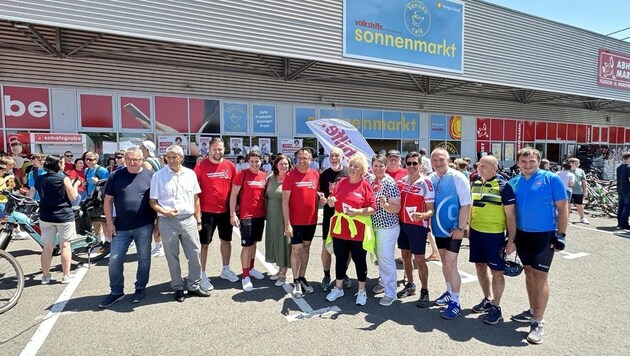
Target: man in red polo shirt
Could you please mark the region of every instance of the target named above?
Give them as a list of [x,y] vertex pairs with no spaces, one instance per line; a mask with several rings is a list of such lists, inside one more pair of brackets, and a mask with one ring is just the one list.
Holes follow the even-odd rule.
[[309,168],[312,157],[310,150],[302,148],[297,151],[297,164],[295,169],[289,172],[282,185],[282,205],[285,227],[285,235],[291,239],[292,248],[291,261],[291,266],[294,278],[294,284],[293,295],[300,298],[304,292],[313,294],[313,288],[309,285],[304,276],[308,264],[310,247],[314,236],[317,222],[318,200],[326,201],[319,197],[319,172]]
[[408,173],[406,169],[401,167],[401,154],[399,150],[392,149],[387,152],[387,166],[385,172],[395,180],[398,186],[399,190],[403,187],[401,181],[403,177],[407,176]]
[[222,259],[222,269],[220,277],[235,283],[240,279],[229,267],[231,252],[232,230],[229,213],[229,200],[232,182],[236,174],[236,168],[234,163],[223,158],[225,149],[223,141],[219,138],[213,138],[210,142],[210,150],[207,158],[199,162],[194,169],[201,189],[200,202],[202,217],[202,228],[200,232],[201,252],[200,256],[201,268],[201,280],[200,285],[203,290],[212,290],[213,287],[206,273],[206,266],[208,254],[208,248],[215,230],[218,228],[220,241],[220,248]]

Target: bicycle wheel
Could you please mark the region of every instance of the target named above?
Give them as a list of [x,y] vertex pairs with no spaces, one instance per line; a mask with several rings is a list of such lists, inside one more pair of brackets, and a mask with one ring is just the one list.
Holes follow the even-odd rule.
[[83,263],[93,262],[101,260],[105,258],[109,254],[110,250],[110,244],[102,244],[98,244],[90,245],[83,247],[75,248],[72,252],[72,259],[78,262]]
[[4,313],[16,305],[23,291],[25,282],[24,274],[18,262],[14,257],[4,250],[0,250],[0,314]]

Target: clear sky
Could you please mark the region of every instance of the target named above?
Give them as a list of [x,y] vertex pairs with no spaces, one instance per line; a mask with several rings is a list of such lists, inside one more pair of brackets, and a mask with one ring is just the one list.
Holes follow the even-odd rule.
[[[630,0],[484,0],[484,1],[522,12],[589,30],[606,35],[610,33],[630,27]],[[620,39],[630,36],[630,29],[629,29],[610,36]],[[629,37],[626,41],[630,41]]]

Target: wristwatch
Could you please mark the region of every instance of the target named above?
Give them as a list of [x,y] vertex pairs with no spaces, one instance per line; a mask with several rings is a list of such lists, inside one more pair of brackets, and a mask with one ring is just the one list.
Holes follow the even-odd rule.
[[455,229],[463,233],[467,230],[466,229],[459,227]]

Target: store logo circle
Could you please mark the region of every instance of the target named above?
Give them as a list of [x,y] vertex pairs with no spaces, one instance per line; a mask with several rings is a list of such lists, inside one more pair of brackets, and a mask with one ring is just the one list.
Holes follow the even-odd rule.
[[404,13],[404,17],[405,25],[409,32],[415,36],[420,37],[424,36],[429,32],[431,25],[431,16],[429,10],[422,2],[418,1],[410,1],[405,7]]

